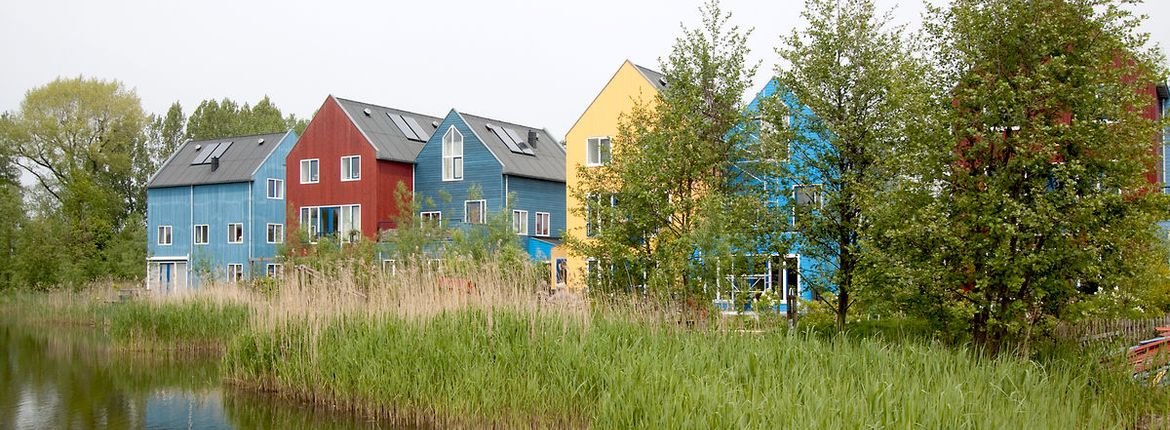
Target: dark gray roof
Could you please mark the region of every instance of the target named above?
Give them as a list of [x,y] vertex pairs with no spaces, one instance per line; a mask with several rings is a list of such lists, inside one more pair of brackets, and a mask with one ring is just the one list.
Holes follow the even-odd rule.
[[[458,113],[462,118],[503,165],[503,173],[507,175],[520,176],[559,182],[566,182],[565,162],[566,154],[565,150],[547,130],[463,113]],[[529,130],[536,131],[538,139],[537,144],[532,148],[534,155],[513,153],[504,142],[493,132],[487,128],[488,124],[510,128],[516,131],[522,139],[527,140]]]
[[[335,97],[342,108],[352,120],[355,125],[370,141],[376,149],[376,159],[383,160],[414,163],[425,142],[419,142],[411,140],[399,129],[387,114],[395,114],[414,118],[427,134],[434,134],[434,128],[431,122],[441,122],[441,118]],[[365,113],[366,109],[370,112],[369,116]]]
[[[181,186],[226,183],[247,182],[252,180],[252,175],[290,132],[228,137],[216,139],[186,142],[175,152],[151,178],[147,188],[159,188]],[[192,161],[205,152],[213,145],[232,142],[220,158],[219,165],[214,171],[211,163],[192,165]],[[257,143],[263,138],[263,144]]]
[[666,87],[666,82],[662,73],[636,64],[634,64],[635,68],[660,91],[664,90]]

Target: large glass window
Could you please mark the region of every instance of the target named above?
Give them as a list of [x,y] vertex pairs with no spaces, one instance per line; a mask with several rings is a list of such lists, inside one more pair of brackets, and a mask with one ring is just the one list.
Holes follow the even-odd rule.
[[452,125],[443,137],[442,152],[442,177],[444,181],[463,180],[463,135]]
[[360,162],[360,156],[355,155],[353,156],[346,156],[341,158],[341,181],[355,181],[360,180],[361,175]]
[[598,166],[608,164],[611,160],[611,141],[609,137],[596,137],[587,139],[587,166]]
[[319,183],[319,159],[307,159],[300,161],[300,181],[302,184]]
[[343,205],[341,206],[311,207],[301,207],[300,212],[300,221],[301,229],[307,232],[310,242],[315,243],[321,236],[336,236],[345,243],[358,239],[361,234],[361,210],[360,205]]

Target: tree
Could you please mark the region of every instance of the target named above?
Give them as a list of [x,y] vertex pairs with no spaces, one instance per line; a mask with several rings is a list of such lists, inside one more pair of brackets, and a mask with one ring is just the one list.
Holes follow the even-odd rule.
[[807,285],[823,303],[835,312],[838,328],[844,329],[848,312],[858,299],[854,294],[866,284],[862,280],[867,263],[865,242],[870,233],[872,220],[884,200],[879,198],[901,173],[900,166],[911,161],[903,157],[914,123],[914,107],[930,94],[922,79],[923,73],[906,45],[901,28],[891,28],[889,15],[878,15],[871,0],[808,0],[802,15],[809,25],[783,38],[777,51],[785,65],[776,71],[781,91],[764,106],[765,117],[780,130],[778,137],[793,144],[780,177],[791,187],[794,196],[787,200],[793,217],[801,254],[821,262],[817,273],[802,273]]
[[241,106],[235,102],[226,98],[220,101],[208,100],[201,102],[187,121],[186,130],[186,138],[196,140],[205,140],[223,137],[277,132],[299,128],[302,132],[307,122],[296,119],[295,114],[284,117],[280,109],[266,96],[253,106],[245,104]]
[[1145,176],[1155,165],[1151,150],[1163,124],[1142,116],[1143,109],[1151,103],[1150,85],[1162,76],[1160,53],[1146,46],[1147,35],[1134,32],[1141,20],[1123,9],[1123,0],[982,0],[953,3],[948,10],[932,9],[928,26],[936,65],[945,103],[938,114],[952,135],[935,150],[950,154],[938,177],[939,192],[925,210],[938,225],[929,227],[941,247],[921,263],[945,268],[932,296],[948,299],[953,313],[965,319],[975,343],[993,355],[1010,341],[1020,342],[1023,353],[1036,331],[1067,315],[1071,305],[1099,291],[1132,285],[1141,276],[1153,276],[1148,258],[1131,258],[1134,251],[1159,249],[1153,222],[1166,218],[1166,201]]
[[[134,160],[141,156],[143,148],[142,132],[146,119],[137,95],[119,82],[80,78],[60,79],[27,92],[19,111],[6,114],[0,124],[0,146],[7,148],[15,155],[15,163],[34,177],[45,198],[34,200],[37,218],[33,224],[43,224],[45,228],[20,232],[22,241],[69,245],[50,255],[66,263],[72,268],[61,281],[76,283],[111,273],[111,249],[120,233],[127,229],[142,229],[141,218],[130,216],[143,209],[141,182],[134,179]],[[141,244],[136,263],[144,259],[145,245]],[[129,273],[114,273],[120,277],[135,276]],[[35,232],[44,232],[50,236],[35,236]],[[30,266],[29,270],[44,270]]]
[[596,258],[598,270],[591,271],[590,289],[599,293],[638,286],[655,292],[693,294],[700,292],[703,280],[713,278],[715,264],[702,265],[722,252],[757,252],[749,240],[761,237],[752,233],[766,205],[734,172],[738,162],[747,159],[754,141],[739,127],[747,122],[742,97],[757,69],[747,64],[747,33],[729,24],[730,18],[714,0],[702,7],[703,23],[699,29],[685,29],[662,66],[667,85],[652,102],[637,105],[621,121],[619,135],[614,138],[612,161],[604,167],[580,168],[581,185],[570,193],[582,203],[579,215],[586,217],[591,238],[569,238],[565,241],[575,252]]

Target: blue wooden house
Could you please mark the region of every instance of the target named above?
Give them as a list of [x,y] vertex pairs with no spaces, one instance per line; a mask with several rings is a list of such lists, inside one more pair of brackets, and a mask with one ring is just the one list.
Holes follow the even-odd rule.
[[[747,263],[741,272],[728,276],[726,281],[717,286],[716,303],[725,310],[731,310],[731,303],[737,303],[735,294],[748,294],[752,291],[768,290],[793,292],[805,299],[813,299],[813,293],[808,282],[824,282],[829,274],[825,270],[831,266],[802,252],[802,240],[793,229],[778,236],[785,240],[794,239],[793,243],[783,256],[767,252],[742,252]],[[759,160],[737,164],[731,173],[749,186],[762,188],[770,206],[778,208],[791,208],[796,205],[819,205],[822,200],[821,182],[803,184],[753,171],[751,165]],[[734,132],[749,132],[748,139],[760,139],[759,133],[772,127],[760,118],[761,105],[767,98],[778,97],[794,114],[785,120],[799,132],[802,122],[813,117],[813,113],[788,93],[784,93],[776,80],[770,80],[746,107],[749,114],[755,113],[757,123],[752,127],[741,127]],[[791,144],[786,157],[765,160],[771,163],[779,163],[784,169],[807,172],[811,167],[800,163],[809,157],[792,156],[793,152],[805,149]],[[780,304],[777,310],[787,312],[786,304]],[[795,225],[795,213],[789,220],[790,225]],[[811,138],[807,141],[817,142],[817,138]],[[804,176],[816,178],[816,174]]]
[[150,179],[147,189],[147,289],[165,292],[179,291],[198,286],[201,280],[217,280],[236,281],[255,276],[280,274],[283,267],[274,259],[277,246],[283,243],[285,235],[285,158],[297,141],[297,134],[287,132],[185,142]]
[[[521,244],[535,261],[547,262],[555,245],[559,242],[565,228],[566,217],[565,150],[546,130],[538,128],[460,113],[453,109],[442,120],[417,156],[415,168],[415,199],[423,204],[420,215],[425,220],[440,220],[451,226],[462,228],[486,223],[489,215],[504,210],[511,211],[512,224]],[[470,192],[474,186],[480,190],[477,196]]]

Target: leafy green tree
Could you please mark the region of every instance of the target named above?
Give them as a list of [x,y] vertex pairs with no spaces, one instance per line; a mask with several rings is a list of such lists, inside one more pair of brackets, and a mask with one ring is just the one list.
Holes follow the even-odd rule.
[[188,119],[186,126],[186,137],[195,140],[215,139],[220,137],[278,132],[298,128],[302,131],[307,124],[305,120],[299,120],[293,115],[284,117],[280,109],[266,96],[253,106],[246,104],[240,105],[227,98],[220,101],[208,100],[202,101]]
[[1157,249],[1154,222],[1167,217],[1165,198],[1145,177],[1155,163],[1151,149],[1164,124],[1141,116],[1153,100],[1148,87],[1163,76],[1161,53],[1146,45],[1147,36],[1136,31],[1142,19],[1125,10],[1125,1],[1091,0],[982,0],[957,2],[946,9],[932,9],[928,28],[939,77],[944,108],[938,113],[952,134],[934,149],[950,157],[940,165],[936,197],[921,208],[922,218],[938,224],[923,227],[936,235],[930,244],[937,246],[920,264],[943,268],[931,275],[939,282],[924,291],[947,302],[940,314],[964,317],[974,342],[994,355],[1010,342],[1022,345],[1023,352],[1036,333],[1069,314],[1071,305],[1103,291],[1131,287],[1144,277],[1156,277],[1148,258],[1134,258],[1133,253]]
[[566,242],[576,253],[597,258],[599,270],[591,272],[590,289],[596,292],[642,286],[655,293],[699,294],[718,271],[713,263],[719,256],[733,252],[757,252],[759,221],[767,220],[765,200],[758,198],[736,170],[744,160],[750,159],[756,141],[740,127],[748,122],[742,98],[757,68],[747,63],[749,33],[730,24],[730,17],[714,0],[702,7],[703,23],[699,29],[685,29],[662,66],[667,84],[654,101],[637,105],[621,120],[619,134],[614,139],[612,162],[603,167],[580,168],[581,185],[570,193],[582,203],[579,214],[587,219],[590,238],[567,237]]
[[[49,244],[67,244],[48,256],[61,260],[70,269],[50,274],[60,276],[57,281],[76,284],[100,276],[135,277],[141,273],[112,273],[110,248],[125,229],[142,229],[141,218],[130,216],[143,208],[141,182],[134,179],[134,161],[144,149],[142,131],[147,121],[137,95],[119,82],[80,78],[60,79],[28,92],[18,111],[6,114],[0,124],[0,144],[13,152],[17,165],[34,177],[45,198],[35,200],[36,224],[44,224],[44,228],[21,231],[22,238],[34,247]],[[136,261],[142,261],[146,249],[142,243]],[[26,270],[46,270],[42,267],[30,267]]]
[[817,273],[802,273],[805,285],[817,293],[813,295],[835,312],[838,327],[843,330],[849,310],[859,298],[854,294],[865,287],[866,241],[882,195],[903,172],[900,166],[917,161],[906,157],[908,140],[919,126],[915,108],[930,100],[922,68],[913,58],[901,29],[890,25],[889,15],[878,15],[871,0],[808,0],[802,16],[809,24],[784,37],[777,52],[782,60],[776,76],[782,91],[764,104],[764,116],[777,127],[779,140],[792,143],[780,175],[795,197],[786,200],[795,220],[790,229],[796,231],[801,254],[821,262]]
[[[18,286],[18,242],[20,233],[26,219],[19,180],[19,174],[9,148],[0,145],[0,219],[6,220],[0,227],[0,291]],[[0,124],[5,120],[0,119]]]

